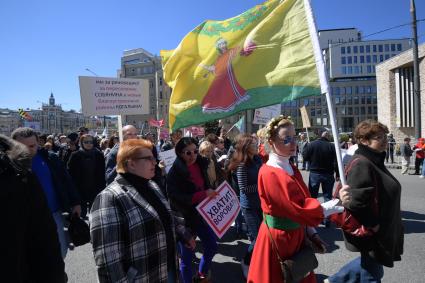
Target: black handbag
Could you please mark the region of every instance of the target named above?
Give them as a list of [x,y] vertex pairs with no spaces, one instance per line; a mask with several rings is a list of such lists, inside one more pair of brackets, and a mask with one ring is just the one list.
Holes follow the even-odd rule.
[[69,224],[68,231],[70,238],[71,242],[76,246],[80,246],[90,242],[90,232],[89,225],[81,218],[75,215],[74,215],[70,217],[69,218]]
[[318,267],[318,262],[311,245],[305,244],[302,249],[290,258],[283,261],[278,252],[277,246],[272,236],[268,226],[267,222],[265,221],[269,235],[271,241],[272,247],[276,254],[279,262],[282,273],[283,281],[286,283],[295,283],[300,281],[308,275],[313,270]]

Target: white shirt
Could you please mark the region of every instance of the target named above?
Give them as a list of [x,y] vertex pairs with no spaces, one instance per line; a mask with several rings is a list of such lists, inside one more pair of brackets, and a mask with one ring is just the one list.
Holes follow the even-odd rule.
[[293,176],[294,174],[293,168],[291,166],[289,162],[289,157],[282,156],[272,152],[269,154],[269,158],[266,164],[273,167],[282,169],[288,173],[289,175]]

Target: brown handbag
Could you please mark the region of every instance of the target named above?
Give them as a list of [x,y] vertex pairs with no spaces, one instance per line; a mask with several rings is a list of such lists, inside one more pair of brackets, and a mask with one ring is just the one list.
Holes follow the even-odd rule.
[[284,260],[280,257],[276,244],[272,236],[268,225],[266,221],[264,221],[268,231],[271,242],[272,247],[276,254],[279,262],[282,273],[283,281],[286,283],[294,283],[299,282],[309,274],[313,270],[318,267],[318,262],[311,245],[305,244],[302,249],[292,256],[291,258]]

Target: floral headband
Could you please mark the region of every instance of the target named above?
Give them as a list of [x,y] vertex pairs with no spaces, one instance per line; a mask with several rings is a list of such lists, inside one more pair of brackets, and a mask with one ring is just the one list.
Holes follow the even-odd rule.
[[279,115],[279,116],[272,118],[268,123],[262,132],[264,136],[264,139],[267,140],[271,139],[273,132],[278,129],[279,125],[279,123],[283,120],[287,120],[291,122],[292,124],[292,118],[289,116]]

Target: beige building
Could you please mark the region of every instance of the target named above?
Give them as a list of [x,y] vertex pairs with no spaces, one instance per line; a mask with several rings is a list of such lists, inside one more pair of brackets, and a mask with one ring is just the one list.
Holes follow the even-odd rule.
[[[394,136],[397,142],[401,142],[406,136],[414,138],[414,103],[416,103],[413,98],[413,54],[412,49],[410,49],[376,66],[378,101],[378,117],[380,121],[388,126],[390,131]],[[419,59],[420,88],[421,98],[421,136],[425,138],[425,59],[425,43],[418,47]]]
[[22,126],[23,121],[22,120],[18,112],[19,111],[7,109],[0,109],[0,134],[4,135],[9,136],[12,131],[18,127]]

